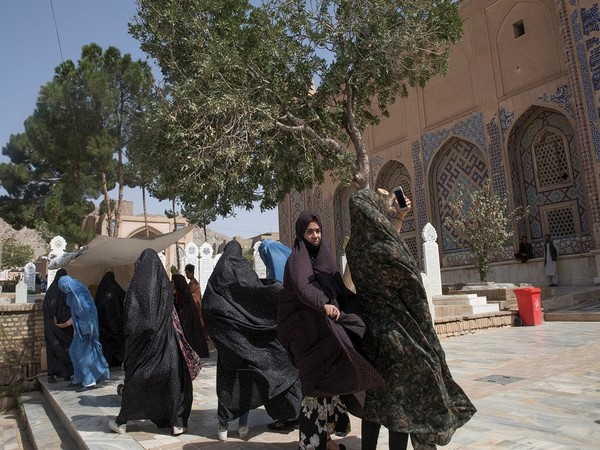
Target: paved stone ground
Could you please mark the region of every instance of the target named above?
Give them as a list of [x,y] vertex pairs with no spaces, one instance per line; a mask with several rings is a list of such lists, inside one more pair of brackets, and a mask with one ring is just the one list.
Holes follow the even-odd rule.
[[[453,376],[468,394],[478,409],[474,418],[456,433],[447,449],[600,449],[600,322],[548,322],[540,326],[497,329],[449,339],[442,341]],[[297,432],[282,434],[269,432],[265,426],[271,421],[262,408],[252,412],[250,418],[251,433],[247,441],[238,438],[235,424],[225,445],[216,440],[216,398],[214,393],[215,365],[213,356],[206,364],[198,379],[194,383],[194,404],[188,433],[176,438],[156,429],[153,424],[144,421],[128,424],[128,435],[118,436],[106,430],[107,416],[118,413],[118,397],[113,393],[120,374],[108,385],[84,395],[65,390],[60,384],[51,385],[61,406],[74,422],[81,421],[86,442],[108,443],[110,448],[184,449],[237,449],[268,450],[297,448]],[[15,437],[17,425],[15,412],[10,412],[0,416],[4,447],[0,441],[0,449],[30,448]],[[351,434],[340,440],[350,450],[360,450],[360,422],[353,418]],[[387,449],[387,433],[382,432],[379,449]]]

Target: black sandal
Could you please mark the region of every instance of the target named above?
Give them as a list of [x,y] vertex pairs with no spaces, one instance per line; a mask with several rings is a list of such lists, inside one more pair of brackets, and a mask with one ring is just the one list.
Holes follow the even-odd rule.
[[292,420],[284,421],[276,420],[276,421],[268,425],[268,429],[275,431],[290,431],[294,430],[296,426],[297,420]]

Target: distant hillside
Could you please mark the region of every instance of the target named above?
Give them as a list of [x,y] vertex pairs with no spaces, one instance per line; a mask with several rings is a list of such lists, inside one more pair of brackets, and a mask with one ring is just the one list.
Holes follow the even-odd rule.
[[15,230],[0,217],[0,240],[3,240],[11,238],[15,238],[17,242],[28,245],[33,249],[34,255],[34,259],[36,259],[40,256],[48,253],[49,249],[49,244],[47,244],[36,230],[30,229],[25,227],[17,231]]
[[217,249],[223,244],[231,240],[232,238],[223,234],[214,231],[207,227],[207,235],[205,240],[203,228],[197,226],[194,230],[193,238],[193,242],[199,247],[206,242],[207,242]]

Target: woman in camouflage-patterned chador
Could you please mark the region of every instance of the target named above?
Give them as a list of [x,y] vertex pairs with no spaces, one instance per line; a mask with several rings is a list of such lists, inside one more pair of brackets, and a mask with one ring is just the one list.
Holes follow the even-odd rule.
[[385,379],[385,385],[380,388],[367,390],[362,420],[362,450],[376,449],[380,425],[389,429],[390,449],[398,450],[406,448],[409,434],[414,449],[434,449],[438,445],[447,445],[455,431],[469,420],[476,410],[464,392],[453,379],[445,360],[445,356],[434,327],[420,273],[415,261],[399,233],[406,210],[401,210],[395,197],[393,202],[396,213],[395,219],[387,220],[391,208],[388,193],[379,194],[365,188],[350,198],[351,237],[345,250],[361,308],[361,315],[367,327],[363,343],[363,353]]
[[300,430],[299,449],[327,450],[344,449],[343,444],[337,444],[329,438],[334,433],[344,435],[351,429],[346,405],[340,396],[351,394],[382,385],[383,380],[372,366],[355,349],[354,344],[362,338],[365,329],[363,321],[355,314],[347,312],[349,307],[357,301],[344,285],[326,238],[322,233],[322,223],[316,214],[305,211],[298,218],[296,224],[296,237],[293,248],[285,267],[283,288],[278,297],[278,338],[291,355],[293,361],[299,372],[303,397],[299,423]]

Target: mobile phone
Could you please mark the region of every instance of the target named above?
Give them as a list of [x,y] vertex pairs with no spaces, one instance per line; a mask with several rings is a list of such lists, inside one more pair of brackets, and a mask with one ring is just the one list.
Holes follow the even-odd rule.
[[394,193],[398,201],[401,210],[404,210],[408,208],[402,187],[399,187],[398,189],[394,191]]

